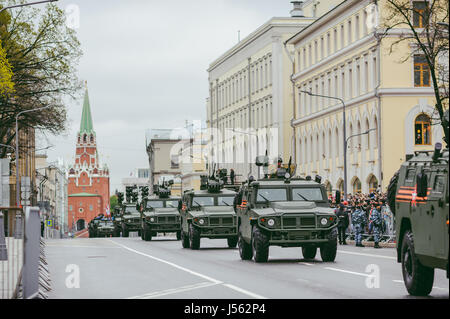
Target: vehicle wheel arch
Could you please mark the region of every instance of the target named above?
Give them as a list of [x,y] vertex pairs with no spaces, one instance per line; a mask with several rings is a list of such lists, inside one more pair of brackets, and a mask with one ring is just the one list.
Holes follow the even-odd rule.
[[409,230],[412,230],[410,218],[402,218],[401,222],[400,229],[397,239],[397,262],[401,262],[401,246],[402,248],[404,234]]

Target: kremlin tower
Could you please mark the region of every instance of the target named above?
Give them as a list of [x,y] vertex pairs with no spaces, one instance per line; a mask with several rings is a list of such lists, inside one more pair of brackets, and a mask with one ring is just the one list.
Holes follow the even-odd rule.
[[76,151],[75,162],[73,166],[69,167],[68,184],[68,201],[69,209],[68,220],[69,228],[78,231],[86,228],[88,223],[95,217],[100,214],[105,214],[109,208],[109,193],[110,195],[109,171],[106,165],[100,167],[99,157],[97,149],[97,145],[96,134],[93,128],[93,125],[87,87],[86,89],[80,126],[80,129],[77,135]]

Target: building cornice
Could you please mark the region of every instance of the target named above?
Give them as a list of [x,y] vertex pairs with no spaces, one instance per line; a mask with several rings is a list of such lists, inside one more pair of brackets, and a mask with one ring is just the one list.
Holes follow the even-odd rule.
[[[276,27],[305,27],[311,24],[317,18],[310,18],[306,17],[296,18],[288,17],[278,18],[273,18],[257,29],[237,44],[227,51],[217,59],[211,63],[207,70],[208,74],[210,72],[237,53],[245,48],[250,44],[267,32]],[[286,23],[289,21],[291,23]]]
[[[373,91],[361,96],[345,102],[346,109],[352,107],[356,105],[365,103],[375,98],[385,96],[427,96],[434,97],[434,90],[431,88],[383,88],[378,90],[378,97],[376,92]],[[299,126],[305,123],[335,112],[341,110],[343,107],[341,103],[339,103],[324,110],[314,113],[302,118],[298,119],[292,121],[292,125]]]

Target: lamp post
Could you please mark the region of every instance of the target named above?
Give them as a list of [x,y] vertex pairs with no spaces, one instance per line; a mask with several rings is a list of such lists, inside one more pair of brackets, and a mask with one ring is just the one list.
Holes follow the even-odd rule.
[[[20,205],[20,178],[19,159],[20,158],[19,151],[19,143],[18,124],[18,120],[19,116],[25,113],[46,109],[52,107],[51,105],[49,106],[32,109],[19,112],[16,116],[15,126],[16,154],[16,206],[19,207]],[[48,2],[50,1],[45,1]]]
[[313,93],[308,91],[300,90],[299,92],[307,94],[311,96],[327,98],[337,100],[341,102],[343,106],[343,132],[344,152],[344,198],[346,201],[347,197],[347,160],[346,151],[347,147],[346,128],[346,113],[345,111],[346,107],[344,102],[343,99],[336,97],[322,95]]
[[59,1],[57,0],[44,0],[46,1],[41,1],[29,3],[19,4],[5,7],[0,9],[0,13],[5,10],[8,9],[20,7],[29,6],[39,4],[53,2]]

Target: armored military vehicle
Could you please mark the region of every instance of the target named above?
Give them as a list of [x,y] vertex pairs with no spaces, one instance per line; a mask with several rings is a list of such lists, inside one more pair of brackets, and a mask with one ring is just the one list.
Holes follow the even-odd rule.
[[108,219],[102,219],[104,220],[100,220],[97,227],[97,237],[110,237],[113,235],[114,231],[114,226],[113,221],[112,221]]
[[449,184],[448,179],[449,161],[449,152],[448,148],[442,151],[442,144],[436,143],[434,151],[423,151],[415,152],[413,156],[401,165],[400,169],[391,179],[388,189],[388,203],[395,217],[395,224],[397,240],[397,261],[402,264],[402,270],[404,282],[409,294],[417,296],[424,296],[430,293],[433,285],[435,268],[446,270],[449,278],[449,230],[448,226],[449,214]]
[[122,226],[121,207],[119,206],[117,206],[114,208],[112,220],[114,228],[113,235],[113,237],[120,237],[120,235],[122,231]]
[[152,237],[157,235],[157,233],[169,233],[176,232],[177,241],[181,239],[181,218],[178,209],[180,197],[171,197],[171,190],[170,188],[174,181],[165,182],[163,179],[162,185],[154,185],[154,195],[144,199],[142,202],[141,219],[141,238],[146,241],[150,241]]
[[276,172],[270,175],[267,171],[269,160],[268,156],[258,156],[256,162],[257,166],[265,166],[265,177],[256,181],[252,177],[242,186],[236,197],[235,206],[238,215],[239,235],[238,245],[241,259],[248,260],[254,258],[255,262],[268,262],[269,246],[294,247],[302,247],[303,258],[314,259],[319,247],[322,260],[326,262],[331,262],[335,260],[337,249],[337,230],[336,215],[329,205],[324,185],[320,184],[321,178],[317,175],[314,181],[309,177],[305,179],[299,178],[290,178],[293,173],[290,163],[287,168],[282,166],[279,159]]
[[97,234],[97,228],[100,220],[98,219],[92,219],[88,224],[88,228],[89,238],[94,238],[98,237]]
[[236,192],[229,190],[223,189],[223,182],[213,176],[209,177],[202,177],[201,189],[197,191],[191,190],[184,193],[179,207],[182,220],[181,227],[181,240],[183,248],[190,248],[195,250],[200,248],[200,238],[221,239],[227,239],[229,248],[235,248],[237,244],[237,224],[236,215],[233,209],[233,200]]
[[141,228],[141,216],[136,203],[123,203],[121,209],[121,221],[122,233],[122,237],[129,237],[129,232],[137,231],[140,236]]

